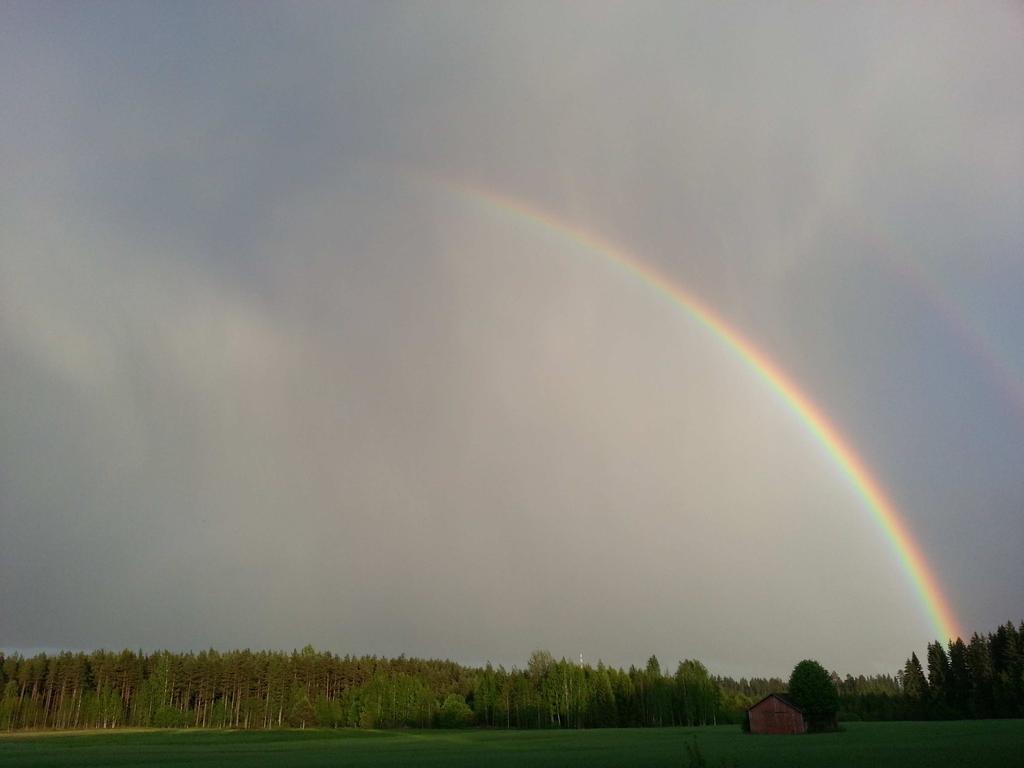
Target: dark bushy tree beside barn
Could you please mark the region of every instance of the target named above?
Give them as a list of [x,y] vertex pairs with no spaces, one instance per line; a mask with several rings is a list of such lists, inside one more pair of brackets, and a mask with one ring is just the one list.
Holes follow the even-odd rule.
[[789,696],[803,711],[810,731],[832,730],[836,728],[839,699],[838,691],[829,674],[819,662],[811,660],[804,660],[797,664],[792,673],[788,684]]

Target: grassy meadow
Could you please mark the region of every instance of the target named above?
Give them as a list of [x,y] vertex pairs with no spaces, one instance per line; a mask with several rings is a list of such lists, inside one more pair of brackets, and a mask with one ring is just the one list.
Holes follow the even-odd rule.
[[692,764],[685,744],[695,739],[709,768],[720,766],[800,768],[859,766],[912,768],[929,766],[1024,766],[1024,720],[876,723],[851,723],[840,733],[791,737],[747,736],[734,726],[700,728],[620,729],[577,731],[382,731],[339,730],[241,731],[131,731],[56,733],[16,733],[0,736],[0,764],[6,768],[53,766],[485,766],[560,766],[571,767],[634,766],[670,766],[681,768]]

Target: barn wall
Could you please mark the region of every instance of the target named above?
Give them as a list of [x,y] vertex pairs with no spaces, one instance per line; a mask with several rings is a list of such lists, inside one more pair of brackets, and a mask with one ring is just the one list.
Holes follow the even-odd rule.
[[806,732],[806,724],[801,713],[773,696],[749,709],[750,733],[771,734],[797,734]]

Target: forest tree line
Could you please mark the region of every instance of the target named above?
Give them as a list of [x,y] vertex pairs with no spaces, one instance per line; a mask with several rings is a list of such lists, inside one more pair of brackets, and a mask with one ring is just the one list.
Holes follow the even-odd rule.
[[[780,678],[735,679],[711,675],[698,660],[682,660],[674,670],[664,670],[653,655],[643,667],[619,668],[557,660],[545,651],[534,651],[525,668],[471,667],[444,660],[340,656],[307,648],[289,653],[268,651],[136,652],[129,651],[0,656],[0,729],[45,728],[193,727],[263,729],[289,727],[429,728],[434,727],[547,728],[645,727],[740,722],[747,707],[769,693],[787,690]],[[989,635],[928,646],[926,672],[915,653],[896,675],[831,677],[840,694],[840,719],[898,719],[1024,716],[1024,621],[1018,629],[1010,622]]]
[[842,705],[847,709],[847,719],[969,719],[1024,717],[1024,621],[1017,627],[1009,621],[987,635],[973,634],[968,643],[959,638],[944,646],[936,641],[927,646],[925,667],[914,652],[894,678],[894,691],[869,693],[855,690],[851,696],[843,696],[844,688],[840,688]]
[[664,674],[654,656],[643,669],[582,666],[535,651],[525,669],[473,668],[442,660],[340,656],[307,648],[290,653],[248,651],[144,654],[130,651],[6,657],[0,665],[0,728],[211,727],[215,728],[342,727],[380,728],[417,727],[574,728],[612,726],[700,725],[713,723],[721,708],[720,688],[701,663],[689,660],[680,663],[673,674]]

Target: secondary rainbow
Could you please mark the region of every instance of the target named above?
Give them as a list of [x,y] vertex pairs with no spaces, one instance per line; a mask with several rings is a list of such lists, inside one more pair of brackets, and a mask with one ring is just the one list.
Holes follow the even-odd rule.
[[490,190],[442,179],[441,184],[464,197],[544,227],[563,236],[617,264],[659,293],[669,298],[691,318],[722,342],[776,393],[824,448],[871,513],[886,537],[920,599],[934,629],[943,640],[959,637],[959,626],[933,572],[893,504],[860,457],[819,408],[792,380],[783,370],[708,305],[654,268],[597,235],[562,220],[519,199]]

